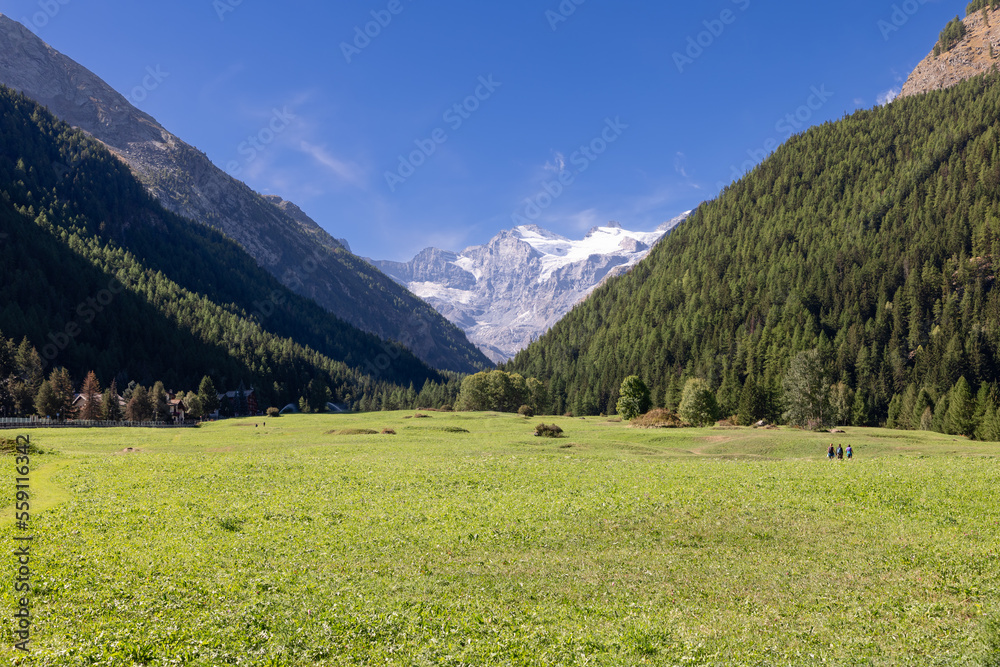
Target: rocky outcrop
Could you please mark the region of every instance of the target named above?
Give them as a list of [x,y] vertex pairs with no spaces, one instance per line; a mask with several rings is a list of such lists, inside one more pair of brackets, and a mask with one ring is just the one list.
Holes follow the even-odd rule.
[[631,232],[614,223],[592,229],[584,239],[573,241],[533,225],[529,225],[502,232],[485,245],[470,247],[459,254],[428,247],[408,263],[370,260],[377,266],[427,301],[459,327],[494,361],[501,362],[510,358],[546,331],[607,278],[627,271],[643,258],[664,235],[686,218],[686,214],[663,225],[653,232]]
[[208,157],[169,132],[152,117],[140,111],[93,73],[49,46],[23,26],[0,13],[0,82],[47,106],[54,115],[94,137],[125,162],[148,190],[166,208],[189,219],[216,228],[238,243],[262,266],[289,288],[312,299],[331,312],[360,329],[407,344],[424,361],[437,368],[468,373],[490,363],[467,339],[463,333],[420,299],[352,253],[293,204],[263,197],[213,165]]
[[963,20],[967,31],[963,39],[950,50],[935,56],[933,51],[915,68],[904,85],[900,97],[909,96],[950,87],[962,81],[987,72],[995,68],[1000,60],[1000,12],[987,10],[985,18],[982,11],[975,11]]

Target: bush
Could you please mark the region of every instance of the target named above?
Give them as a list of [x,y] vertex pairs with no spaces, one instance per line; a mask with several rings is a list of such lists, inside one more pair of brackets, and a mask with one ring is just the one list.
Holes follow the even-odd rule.
[[678,411],[683,420],[696,426],[707,426],[715,422],[717,418],[718,407],[715,394],[705,380],[698,378],[692,378],[687,381],[684,387],[682,398]]
[[632,420],[630,426],[637,428],[679,428],[687,426],[679,416],[668,410],[660,408],[650,411]]
[[541,437],[558,438],[563,437],[563,430],[556,424],[548,425],[542,423],[536,426],[535,435],[537,437]]
[[441,412],[452,412],[453,410],[452,406],[450,404],[446,404],[439,408],[440,413]]
[[633,375],[626,378],[620,386],[620,397],[617,402],[616,407],[618,413],[624,420],[631,420],[648,411],[651,406],[650,390],[638,376]]
[[277,418],[281,416],[280,410],[275,407],[269,407],[266,412],[267,417],[272,418]]
[[518,414],[526,418],[526,419],[530,418],[534,416],[534,410],[530,406],[525,404],[521,406],[518,410]]

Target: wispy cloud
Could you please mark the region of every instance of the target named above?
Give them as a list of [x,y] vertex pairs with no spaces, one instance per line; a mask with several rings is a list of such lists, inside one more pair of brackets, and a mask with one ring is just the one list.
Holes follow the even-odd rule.
[[359,188],[364,189],[366,185],[366,174],[364,169],[355,163],[342,160],[333,155],[324,147],[313,144],[303,139],[300,143],[300,150],[311,157],[318,163],[344,181]]
[[566,169],[566,160],[564,154],[560,152],[555,152],[552,160],[547,162],[543,167],[543,171],[549,171],[557,174]]
[[688,174],[686,170],[687,159],[684,153],[678,151],[675,156],[674,165],[675,171],[684,178],[688,178]]
[[877,96],[877,104],[880,106],[884,106],[891,103],[898,97],[901,92],[901,89],[897,87],[893,87],[888,90],[881,93]]

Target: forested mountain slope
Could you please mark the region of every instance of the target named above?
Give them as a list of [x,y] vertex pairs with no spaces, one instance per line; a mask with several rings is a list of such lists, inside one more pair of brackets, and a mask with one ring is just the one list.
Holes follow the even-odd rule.
[[264,398],[276,404],[298,399],[314,379],[332,388],[335,400],[351,402],[409,385],[444,379],[408,351],[355,328],[282,285],[233,242],[220,233],[164,210],[121,162],[96,141],[62,123],[32,101],[0,85],[0,332],[19,341],[25,335],[50,365],[66,365],[77,378],[93,368],[106,386],[115,377],[149,383],[158,379],[176,388],[195,388],[203,374],[210,374],[224,386],[234,387],[241,381],[259,388]]
[[49,46],[16,21],[0,14],[0,82],[46,106],[55,116],[95,137],[128,165],[136,177],[167,210],[213,228],[239,243],[258,263],[291,290],[312,299],[338,317],[363,330],[402,343],[433,367],[459,372],[475,372],[492,364],[457,328],[420,299],[345,248],[318,225],[299,220],[216,167],[208,157],[162,127],[155,119],[139,110],[95,74]]
[[794,354],[819,347],[830,375],[857,391],[862,422],[885,421],[892,396],[911,389],[940,395],[964,375],[974,388],[997,380],[1000,337],[1000,293],[994,287],[1000,248],[1000,81],[989,74],[945,90],[899,100],[889,106],[862,111],[794,137],[755,170],[695,212],[630,273],[607,283],[507,366],[507,370],[548,379],[557,410],[565,407],[584,412],[613,411],[619,385],[626,376],[639,374],[652,386],[654,402],[676,406],[683,378],[707,377],[728,414],[735,412],[742,385],[752,375],[776,392]]

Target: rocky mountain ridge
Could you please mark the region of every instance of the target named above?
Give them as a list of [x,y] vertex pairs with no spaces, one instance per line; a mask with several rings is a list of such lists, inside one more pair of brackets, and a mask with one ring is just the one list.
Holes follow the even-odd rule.
[[[219,230],[238,243],[264,268],[290,289],[313,300],[342,319],[367,332],[403,343],[427,363],[439,369],[468,372],[490,365],[487,359],[467,340],[463,333],[421,300],[353,254],[296,207],[268,200],[216,167],[207,156],[169,132],[153,118],[132,106],[124,97],[91,72],[45,43],[19,23],[0,13],[0,82],[45,106],[60,119],[99,140],[118,156],[165,208],[184,217]],[[55,169],[72,170],[74,164],[52,165]]]
[[484,245],[470,247],[459,253],[428,247],[407,263],[371,260],[373,264],[423,298],[457,326],[495,362],[504,362],[546,331],[607,278],[624,273],[645,257],[664,236],[687,217],[687,212],[650,232],[635,232],[623,229],[617,222],[594,228],[581,240],[570,240],[534,225],[527,225],[503,231]]
[[950,87],[969,78],[982,74],[994,69],[1000,61],[1000,13],[986,9],[970,13],[963,21],[966,28],[966,33],[959,43],[949,50],[938,55],[932,50],[925,59],[920,62],[907,79],[900,94],[901,98]]

